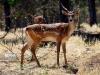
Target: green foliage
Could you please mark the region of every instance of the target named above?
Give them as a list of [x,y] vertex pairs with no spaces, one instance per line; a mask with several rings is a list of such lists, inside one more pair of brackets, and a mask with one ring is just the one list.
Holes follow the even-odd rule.
[[[59,0],[8,0],[8,2],[11,6],[12,8],[13,6],[12,10],[11,10],[12,12],[14,7],[14,9],[15,11],[13,15],[16,16],[24,16],[28,13],[32,14],[33,15],[43,15],[43,9],[46,9],[46,14],[49,19],[50,22],[56,22],[54,21],[57,16],[59,16]],[[79,6],[81,12],[80,16],[81,14],[81,16],[80,20],[81,18],[83,22],[88,14],[88,9],[87,0],[70,0],[71,4],[70,2],[71,6],[70,7],[74,6],[72,7]],[[96,5],[98,5],[99,7],[100,3],[100,0],[94,0],[96,1]],[[2,0],[0,0],[1,3]]]
[[20,0],[8,0],[9,5],[11,6],[15,6]]

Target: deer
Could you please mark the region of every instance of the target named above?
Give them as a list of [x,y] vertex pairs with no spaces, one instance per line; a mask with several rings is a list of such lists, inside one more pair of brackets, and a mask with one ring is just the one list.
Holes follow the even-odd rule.
[[36,56],[36,52],[35,54],[37,46],[43,41],[51,41],[56,42],[57,54],[57,64],[59,67],[59,60],[60,48],[62,45],[62,48],[64,56],[64,62],[67,67],[68,64],[66,56],[66,42],[68,41],[72,34],[75,30],[77,22],[78,21],[74,19],[77,18],[79,16],[79,12],[74,10],[72,11],[66,10],[68,9],[63,6],[64,10],[62,10],[62,12],[64,15],[68,17],[68,23],[62,23],[64,22],[59,23],[45,24],[35,24],[27,26],[25,31],[26,35],[27,42],[23,47],[21,50],[21,68],[23,71],[23,66],[24,54],[26,50],[30,48],[31,51],[33,55],[38,66],[41,67],[41,66]]

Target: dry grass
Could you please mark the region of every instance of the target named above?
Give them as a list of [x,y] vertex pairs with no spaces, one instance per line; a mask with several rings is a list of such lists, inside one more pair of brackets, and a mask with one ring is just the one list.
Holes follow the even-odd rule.
[[[0,75],[74,75],[76,74],[72,74],[72,72],[67,69],[65,69],[62,67],[64,63],[63,57],[63,53],[61,49],[60,58],[60,67],[61,68],[57,67],[56,60],[56,47],[52,47],[48,45],[48,46],[40,48],[39,46],[37,49],[37,56],[42,66],[41,68],[37,67],[37,65],[35,61],[31,63],[30,63],[26,60],[29,60],[31,58],[31,54],[29,50],[26,51],[25,56],[24,70],[22,72],[20,69],[20,51],[23,45],[22,43],[22,39],[21,35],[22,35],[20,30],[19,30],[14,33],[16,34],[10,33],[8,34],[5,38],[0,41]],[[98,41],[93,45],[89,45],[85,44],[85,43],[81,38],[81,37],[76,36],[72,36],[69,40],[66,45],[67,53],[66,53],[69,65],[73,66],[79,69],[77,75],[99,75],[100,73],[100,41]],[[3,40],[7,40],[5,44],[4,43],[5,41]],[[23,35],[23,36],[25,40],[25,35]],[[17,60],[16,56],[17,54],[18,58]],[[14,41],[18,43],[16,43],[12,42]],[[8,54],[8,57],[8,59],[6,55]],[[13,55],[11,56],[9,56],[9,55]],[[11,51],[13,52],[10,52]],[[16,54],[13,54],[14,53]]]
[[89,32],[95,32],[100,33],[100,26],[99,28],[100,25],[98,23],[98,27],[95,23],[93,26],[90,26],[90,25],[86,23],[83,23],[80,25],[83,30]]

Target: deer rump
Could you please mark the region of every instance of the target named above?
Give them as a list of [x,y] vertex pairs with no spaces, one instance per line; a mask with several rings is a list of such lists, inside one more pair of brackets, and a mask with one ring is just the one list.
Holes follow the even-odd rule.
[[26,34],[28,34],[31,40],[32,41],[36,42],[41,41],[49,41],[56,42],[58,38],[61,39],[66,36],[68,36],[70,32],[69,33],[70,29],[70,25],[69,27],[68,23],[57,23],[53,24],[35,24],[31,26],[31,25],[27,27],[26,28]]

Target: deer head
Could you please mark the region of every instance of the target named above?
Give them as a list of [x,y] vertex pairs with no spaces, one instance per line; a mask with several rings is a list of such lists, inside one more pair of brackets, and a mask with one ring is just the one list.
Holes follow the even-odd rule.
[[37,24],[41,24],[46,23],[44,17],[42,16],[34,16],[33,19],[34,23]]
[[62,10],[62,14],[66,15],[68,18],[68,22],[70,23],[74,22],[75,24],[76,19],[79,19],[76,17],[79,17],[79,12],[80,12],[78,7],[77,9],[75,8],[71,11],[70,11],[61,4],[64,10]]

